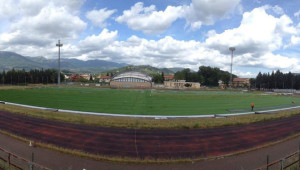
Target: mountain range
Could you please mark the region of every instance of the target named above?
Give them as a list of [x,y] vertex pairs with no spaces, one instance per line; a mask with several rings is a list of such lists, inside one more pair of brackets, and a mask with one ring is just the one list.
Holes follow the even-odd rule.
[[[116,72],[128,70],[134,70],[143,71],[149,73],[159,73],[163,72],[166,74],[173,74],[178,71],[182,70],[184,68],[157,68],[150,66],[130,66],[127,64],[101,60],[89,60],[85,61],[76,59],[71,59],[61,58],[61,69],[63,72],[74,73],[91,73],[112,72]],[[28,70],[33,69],[42,69],[57,68],[58,63],[57,59],[48,59],[44,57],[35,57],[23,56],[19,54],[12,52],[4,51],[0,51],[0,70],[22,69]]]

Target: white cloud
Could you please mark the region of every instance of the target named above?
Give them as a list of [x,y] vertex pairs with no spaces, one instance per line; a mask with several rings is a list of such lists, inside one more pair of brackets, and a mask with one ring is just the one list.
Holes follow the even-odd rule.
[[104,9],[96,10],[89,11],[86,13],[86,17],[90,20],[92,21],[93,25],[103,28],[107,26],[107,23],[105,22],[112,14],[116,12],[116,10],[107,10],[106,8],[102,8]]
[[170,26],[175,20],[181,16],[182,12],[182,7],[180,6],[177,7],[169,6],[163,11],[156,11],[156,6],[152,5],[148,7],[144,7],[142,2],[139,2],[132,6],[130,10],[127,10],[123,11],[123,15],[120,16],[116,18],[116,21],[120,23],[126,23],[128,27],[134,30],[142,31],[147,34],[158,34],[163,32],[170,27]]
[[241,70],[235,70],[234,69],[233,74],[238,75],[238,77],[245,78],[250,78],[258,76],[256,75],[258,74],[247,71],[245,72]]
[[239,27],[234,29],[226,30],[222,33],[213,35],[206,39],[206,44],[210,47],[218,50],[227,55],[229,46],[234,46],[237,48],[236,53],[240,54],[251,53],[253,57],[258,57],[268,52],[272,51],[277,50],[282,47],[283,43],[282,41],[284,37],[296,33],[296,29],[292,25],[292,20],[286,15],[282,15],[281,17],[277,18],[273,16],[266,13],[265,8],[263,7],[254,9],[250,12],[246,12],[243,14],[243,18]]
[[201,28],[201,25],[210,25],[214,24],[217,19],[223,18],[227,16],[232,13],[237,7],[240,13],[242,10],[242,6],[239,4],[240,0],[220,0],[216,1],[206,0],[194,0],[188,5],[176,6],[178,7],[171,6],[167,6],[164,11],[157,11],[154,5],[148,7],[144,7],[142,2],[137,3],[128,10],[123,11],[123,15],[116,18],[116,21],[120,23],[126,23],[130,29],[142,31],[147,34],[159,34],[165,31],[170,27],[173,22],[180,18],[186,19],[187,23],[185,27],[189,26],[190,30],[194,31]]
[[86,52],[99,51],[103,49],[105,47],[112,43],[117,37],[118,31],[113,31],[109,32],[107,29],[103,29],[103,31],[98,35],[94,35],[86,37],[84,40],[79,41],[78,46],[82,52]]
[[239,4],[240,0],[216,0],[218,1],[210,0],[192,0],[191,4],[189,6],[185,6],[183,7],[184,11],[184,16],[187,20],[187,24],[192,26],[193,28],[193,24],[196,23],[199,25],[199,23],[201,23],[205,25],[210,25],[214,24],[216,20],[224,17],[229,14],[229,13],[234,11],[235,8],[239,6]]
[[3,19],[7,19],[9,20],[17,14],[19,12],[16,10],[14,10],[15,5],[15,1],[13,0],[0,0],[0,21],[5,20]]
[[298,36],[293,35],[292,37],[291,35],[290,43],[284,46],[284,48],[287,48],[293,46],[300,45],[300,37]]
[[79,13],[79,9],[85,1],[86,0],[63,0],[65,1],[57,0],[52,0],[48,1],[42,0],[0,0],[0,21],[5,18],[9,20],[18,18],[19,17],[24,17],[37,15],[43,8],[49,5],[52,5],[56,7],[61,7],[68,11],[68,12],[73,14],[77,14]]
[[53,1],[55,5],[56,6],[60,7],[64,7],[68,12],[73,14],[77,14],[81,11],[79,11],[81,6],[85,3],[86,0],[62,0],[64,1],[60,0],[53,0]]
[[48,2],[44,0],[20,0],[18,4],[16,3],[19,9],[20,14],[22,14],[24,16],[32,16],[36,15],[40,12],[43,7],[47,6]]
[[[73,15],[67,11],[65,7],[56,7],[53,3],[49,3],[41,9],[36,11],[32,13],[23,12],[29,15],[25,15],[18,17],[19,19],[9,25],[9,30],[8,30],[0,35],[0,37],[5,38],[0,40],[0,44],[13,45],[27,45],[42,46],[46,46],[53,43],[58,39],[62,39],[66,42],[67,41],[75,40],[78,36],[86,27],[86,23],[82,21],[79,17]],[[27,6],[24,0],[21,4],[15,4],[21,6]],[[40,6],[39,4],[35,6]]]
[[202,25],[202,22],[200,21],[195,22],[191,23],[190,28],[193,32],[194,31],[200,29]]
[[271,53],[268,53],[264,55],[261,57],[262,62],[261,60],[262,67],[269,68],[271,68],[283,70],[287,69],[289,70],[298,66],[299,60],[296,58],[291,58],[277,54],[278,55],[275,55]]
[[277,5],[274,6],[270,8],[277,14],[280,15],[284,14],[284,10],[280,7]]
[[[125,40],[118,40],[118,30],[111,31],[104,28],[100,34],[92,34],[78,41],[78,37],[87,34],[81,34],[85,29],[87,24],[79,18],[78,11],[82,3],[78,1],[49,1],[36,0],[32,7],[32,11],[26,9],[32,0],[26,0],[16,4],[21,9],[16,12],[0,10],[0,22],[3,15],[5,20],[12,21],[6,30],[0,34],[0,50],[14,51],[24,55],[52,57],[57,56],[57,48],[55,44],[59,38],[64,45],[62,49],[63,58],[94,59],[100,59],[137,65],[142,64],[150,64],[157,67],[188,67],[196,71],[200,65],[207,65],[220,68],[229,71],[230,61],[229,46],[234,46],[238,49],[234,52],[234,73],[244,77],[252,76],[254,74],[239,68],[257,68],[299,70],[299,59],[295,57],[289,57],[283,54],[278,54],[277,51],[284,47],[289,40],[293,45],[300,44],[300,24],[296,27],[291,19],[283,13],[279,15],[281,7],[264,6],[245,13],[239,27],[226,30],[220,33],[213,30],[208,31],[204,37],[208,38],[203,42],[192,40],[177,40],[170,36],[165,36],[156,40],[151,40],[133,35]],[[189,4],[175,7],[170,5],[163,10],[157,10],[153,4],[145,8],[142,2],[137,3],[129,10],[125,10],[115,21],[127,24],[129,28],[149,34],[160,34],[170,27],[174,21],[179,18],[186,19],[190,30],[196,30],[206,25],[212,24],[218,20],[227,17],[232,12],[239,7],[239,0],[232,0],[233,7],[226,6],[225,1],[212,1],[198,0]],[[103,27],[107,26],[107,18],[114,14],[115,10],[104,9],[94,10],[85,14],[96,26]],[[8,8],[16,1],[8,0],[6,6],[0,3],[0,9]],[[214,6],[219,2],[220,6]],[[271,12],[274,16],[267,12]],[[205,7],[205,10],[200,10]]]

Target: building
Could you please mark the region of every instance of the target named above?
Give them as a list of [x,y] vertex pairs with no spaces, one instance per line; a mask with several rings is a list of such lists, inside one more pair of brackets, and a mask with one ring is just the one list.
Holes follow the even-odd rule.
[[184,89],[182,88],[192,88],[199,89],[200,87],[200,83],[196,82],[192,82],[178,81],[164,81],[164,86],[167,88]]
[[234,78],[233,81],[232,86],[235,87],[250,87],[250,79],[248,78]]
[[130,71],[128,72],[124,72],[117,75],[111,78],[110,85],[112,88],[151,88],[152,86],[152,77],[144,73],[135,71]]
[[219,87],[219,88],[224,89],[226,88],[226,86],[222,80],[220,80],[218,81]]
[[99,77],[99,82],[102,83],[100,82],[105,83],[109,83],[111,80],[111,76],[102,75],[100,76]]
[[80,76],[85,79],[88,80],[90,80],[90,76],[92,75],[88,74],[81,74]]
[[174,81],[175,79],[174,80],[174,75],[165,75],[164,78],[165,81]]
[[70,81],[77,81],[81,78],[82,78],[80,75],[76,74],[72,74],[69,78]]

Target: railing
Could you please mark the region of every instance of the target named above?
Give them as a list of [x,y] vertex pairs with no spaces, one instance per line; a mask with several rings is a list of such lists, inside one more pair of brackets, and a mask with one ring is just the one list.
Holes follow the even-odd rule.
[[[50,169],[38,164],[33,162],[33,161],[34,160],[30,161],[22,157],[5,150],[6,149],[0,148],[0,169],[9,170],[50,170]],[[33,157],[33,152],[32,154],[32,159]]]
[[260,167],[255,170],[295,170],[293,169],[297,170],[299,169],[300,157],[300,152],[298,151],[297,151],[283,158],[270,163],[268,162],[269,158],[267,155],[267,164]]

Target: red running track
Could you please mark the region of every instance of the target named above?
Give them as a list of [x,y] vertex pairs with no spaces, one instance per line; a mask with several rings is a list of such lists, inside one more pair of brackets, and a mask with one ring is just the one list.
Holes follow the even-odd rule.
[[65,148],[81,150],[90,153],[111,156],[115,156],[139,158],[197,158],[211,156],[217,156],[245,150],[279,140],[300,132],[300,115],[294,116],[287,118],[246,125],[233,126],[205,129],[161,130],[163,129],[149,130],[112,128],[82,125],[43,119],[2,111],[0,111],[0,129],[36,141],[51,144]]

